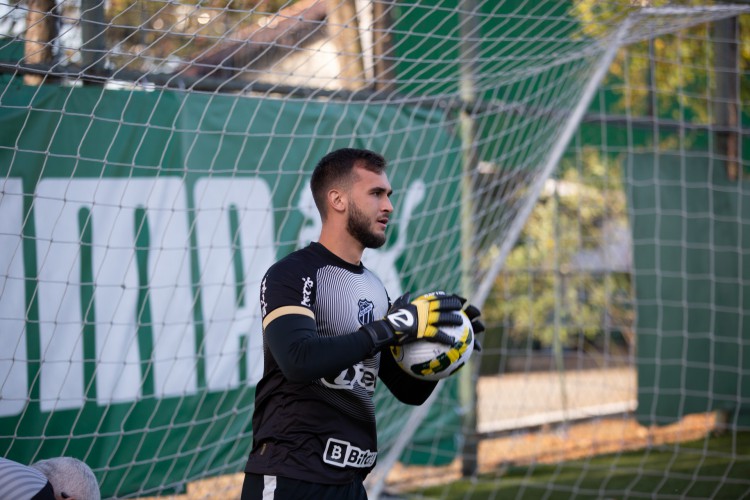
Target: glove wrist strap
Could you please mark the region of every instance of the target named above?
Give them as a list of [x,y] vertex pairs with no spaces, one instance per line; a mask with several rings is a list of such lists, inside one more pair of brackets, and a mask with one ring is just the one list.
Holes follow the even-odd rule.
[[373,343],[373,348],[370,354],[373,354],[379,351],[384,347],[391,345],[395,342],[395,333],[389,324],[383,320],[378,320],[367,324],[362,327],[369,335]]

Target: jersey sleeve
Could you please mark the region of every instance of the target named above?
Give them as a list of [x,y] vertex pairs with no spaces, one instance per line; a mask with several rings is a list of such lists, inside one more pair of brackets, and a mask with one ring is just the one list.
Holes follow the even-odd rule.
[[314,314],[312,308],[315,298],[315,288],[314,275],[295,261],[281,261],[270,268],[261,282],[260,297],[261,312],[264,329],[271,322],[278,317],[290,314],[297,314],[309,317],[314,319]]
[[337,373],[361,360],[369,354],[373,346],[368,334],[363,331],[355,331],[350,334],[331,337],[321,337],[317,331],[315,316],[312,306],[315,300],[315,282],[302,266],[296,266],[294,262],[283,262],[269,269],[261,284],[261,311],[263,322],[264,338],[277,365],[288,380],[304,383]]

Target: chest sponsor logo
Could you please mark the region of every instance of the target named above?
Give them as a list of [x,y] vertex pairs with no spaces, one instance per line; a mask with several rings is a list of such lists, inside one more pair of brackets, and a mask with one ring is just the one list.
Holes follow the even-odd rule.
[[365,325],[372,322],[374,319],[374,304],[370,300],[364,299],[360,299],[358,302],[359,311],[358,312],[358,318],[360,325]]
[[357,384],[371,392],[375,389],[377,374],[377,370],[367,367],[362,363],[358,363],[351,367],[344,370],[334,377],[329,377],[320,379],[323,385],[329,388],[336,389],[345,389],[352,390]]
[[342,468],[346,467],[367,468],[372,467],[376,461],[377,455],[377,451],[365,450],[361,449],[353,445],[349,442],[332,438],[329,438],[326,445],[323,460],[327,464]]

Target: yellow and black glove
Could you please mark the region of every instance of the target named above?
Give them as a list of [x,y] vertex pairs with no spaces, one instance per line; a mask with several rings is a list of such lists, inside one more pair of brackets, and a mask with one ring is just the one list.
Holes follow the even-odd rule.
[[410,293],[405,294],[397,299],[388,312],[385,318],[364,325],[363,329],[369,333],[373,341],[375,352],[385,346],[396,344],[403,344],[422,339],[451,345],[455,342],[453,338],[440,330],[441,327],[461,325],[463,320],[456,312],[462,309],[465,300],[456,295],[450,295],[439,291],[422,295],[410,302]]
[[464,311],[472,324],[472,330],[474,334],[474,348],[478,353],[483,349],[476,336],[478,334],[485,331],[485,326],[479,318],[481,311],[477,307],[470,304],[465,304]]

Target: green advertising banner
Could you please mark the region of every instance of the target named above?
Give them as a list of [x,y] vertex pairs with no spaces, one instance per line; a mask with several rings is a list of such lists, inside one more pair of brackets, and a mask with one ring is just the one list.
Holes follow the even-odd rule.
[[750,200],[741,181],[728,181],[722,162],[718,162],[707,156],[664,154],[631,154],[625,163],[633,236],[634,272],[637,312],[638,419],[646,425],[661,425],[674,422],[689,414],[721,410],[727,411],[731,419],[747,419],[750,413],[747,402],[750,397],[750,357],[741,354],[750,340],[750,253]]
[[[320,224],[306,187],[312,167],[323,154],[340,146],[365,147],[381,152],[390,160],[389,177],[394,188],[394,227],[385,248],[365,254],[365,263],[382,276],[392,298],[408,290],[457,289],[460,282],[459,186],[460,144],[442,110],[393,105],[306,101],[161,91],[106,90],[98,87],[24,87],[15,82],[7,85],[0,110],[0,197],[0,263],[6,271],[0,302],[0,329],[5,347],[1,358],[0,454],[24,463],[65,454],[83,459],[96,471],[104,497],[182,488],[187,479],[241,471],[250,445],[254,387],[263,371],[258,296],[259,280],[272,261],[317,237]],[[451,455],[460,415],[437,404],[429,421],[440,422],[425,439],[441,439]],[[396,404],[378,391],[378,403],[383,419],[382,449],[398,434],[397,422],[388,419]]]

